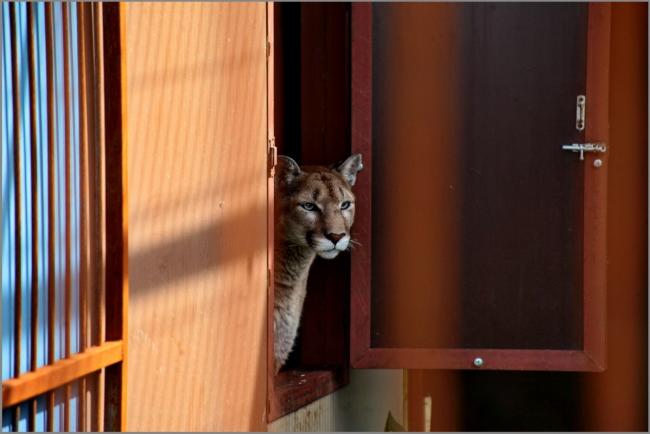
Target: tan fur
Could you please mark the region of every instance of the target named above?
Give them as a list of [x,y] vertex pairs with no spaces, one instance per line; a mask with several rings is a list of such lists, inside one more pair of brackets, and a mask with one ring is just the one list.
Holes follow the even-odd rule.
[[354,221],[355,207],[355,198],[352,189],[358,171],[362,169],[361,156],[356,153],[334,169],[319,166],[300,168],[294,161],[287,157],[281,157],[276,178],[276,213],[275,288],[274,323],[275,343],[274,351],[276,372],[285,362],[292,349],[296,337],[304,300],[309,269],[317,255],[330,260],[349,248],[351,242],[350,229]]

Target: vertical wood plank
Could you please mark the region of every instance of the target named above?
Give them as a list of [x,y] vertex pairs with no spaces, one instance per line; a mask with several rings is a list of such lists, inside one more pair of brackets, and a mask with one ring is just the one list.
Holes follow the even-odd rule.
[[[267,183],[267,303],[266,316],[267,314],[266,357],[267,368],[266,373],[266,401],[265,410],[267,420],[271,411],[271,401],[275,393],[274,388],[274,377],[275,373],[273,323],[274,309],[274,213],[275,169],[271,166]],[[274,55],[275,49],[274,26],[274,10],[276,6],[272,3],[267,3],[266,10],[267,56],[267,136],[268,147],[267,151],[272,159],[269,164],[274,165],[277,160],[277,149],[275,145],[275,101],[274,90],[275,86],[274,71]]]
[[[54,61],[53,7],[51,3],[45,3],[45,38],[46,60],[47,90],[47,130],[48,154],[47,158],[48,176],[48,249],[48,325],[47,329],[48,337],[48,364],[53,364],[55,360],[56,337],[55,333],[56,297],[56,278],[54,270],[56,270],[56,214],[55,210],[56,202],[56,179],[55,175],[56,155],[56,145],[55,122],[56,104],[54,92],[55,84]],[[55,396],[54,392],[49,392],[47,398],[47,420],[46,427],[49,432],[54,431],[54,410]]]
[[[32,192],[31,199],[32,254],[31,259],[31,295],[30,366],[32,371],[37,369],[38,339],[39,287],[39,247],[38,228],[39,219],[38,152],[37,122],[38,118],[36,88],[36,74],[35,59],[37,55],[35,45],[36,34],[35,11],[36,5],[30,2],[27,6],[27,20],[28,32],[27,36],[28,48],[28,63],[30,118],[30,156],[31,188]],[[37,399],[33,399],[30,403],[29,412],[29,431],[35,431],[36,427]]]
[[[99,154],[97,147],[99,132],[96,127],[96,119],[98,111],[95,95],[96,82],[97,75],[95,69],[95,53],[93,6],[83,4],[81,8],[81,15],[83,31],[80,35],[83,40],[83,65],[82,65],[84,85],[82,97],[86,112],[82,120],[85,131],[85,157],[81,163],[85,164],[86,188],[85,192],[86,210],[86,241],[85,254],[87,258],[87,263],[85,267],[86,303],[85,313],[86,321],[86,345],[99,345],[99,331],[101,316],[98,309],[102,283],[101,272],[101,236],[98,209],[101,204],[101,188],[98,176],[97,161]],[[99,388],[101,371],[88,377],[86,381],[87,393],[87,406],[86,428],[91,431],[99,431],[99,407],[101,398]]]
[[80,140],[79,149],[80,171],[80,237],[79,244],[80,256],[79,277],[80,287],[79,291],[80,319],[80,351],[84,351],[88,344],[88,306],[87,302],[89,285],[88,280],[89,276],[88,267],[90,259],[88,247],[88,241],[90,237],[89,230],[88,211],[91,199],[88,193],[88,127],[87,82],[88,72],[86,63],[87,49],[84,35],[86,31],[85,13],[86,5],[77,2],[77,28],[79,52],[78,59],[79,81],[79,101],[80,121],[79,130]]
[[[648,199],[648,3],[611,3],[611,23],[609,75],[609,158],[601,168],[608,166],[607,231],[607,349],[607,369],[604,373],[583,375],[582,424],[580,429],[586,431],[648,431]],[[589,96],[586,104],[591,107]],[[587,121],[591,118],[588,110]]]
[[[606,365],[606,288],[607,280],[606,241],[607,177],[608,161],[607,154],[589,154],[585,156],[584,205],[584,324],[584,350],[603,371]],[[589,110],[586,121],[585,140],[609,142],[609,57],[611,14],[611,5],[607,3],[589,4],[587,54],[587,102]],[[601,168],[595,168],[593,162],[598,157],[603,163]]]
[[65,202],[64,223],[65,230],[64,253],[65,265],[64,288],[64,324],[65,329],[64,352],[65,357],[69,357],[71,353],[71,250],[71,169],[70,165],[71,153],[71,133],[70,120],[71,116],[70,109],[71,100],[70,91],[70,68],[69,37],[69,11],[67,2],[62,4],[63,65],[64,99],[64,185]]
[[[80,211],[80,226],[79,249],[80,253],[79,274],[79,310],[80,320],[79,349],[81,353],[88,347],[88,310],[87,295],[89,287],[88,281],[89,277],[88,268],[89,260],[88,241],[90,237],[89,231],[88,210],[91,199],[88,194],[88,129],[87,120],[89,116],[87,102],[87,77],[88,73],[86,60],[87,50],[85,34],[87,30],[85,15],[86,5],[77,2],[78,71],[79,77],[79,107],[80,117],[79,134],[80,138],[79,145],[80,177],[79,181],[80,199],[79,203]],[[86,402],[87,386],[87,379],[83,378],[79,380],[79,396],[78,431],[88,431]]]
[[[106,313],[105,306],[106,270],[104,265],[106,256],[105,219],[106,187],[104,172],[105,131],[104,104],[104,75],[103,22],[102,5],[94,2],[92,9],[93,83],[91,95],[93,104],[92,131],[93,131],[92,162],[89,173],[92,178],[93,194],[96,200],[92,210],[93,214],[91,219],[94,225],[91,250],[93,259],[93,286],[96,290],[96,296],[94,308],[96,333],[96,341],[99,345],[105,341],[105,333]],[[105,370],[102,370],[97,378],[97,398],[95,402],[95,408],[96,418],[94,422],[96,430],[104,431],[105,407]]]
[[[13,150],[14,186],[14,197],[15,241],[14,245],[15,267],[14,271],[15,281],[15,302],[14,341],[14,376],[20,376],[20,370],[22,346],[21,342],[22,338],[22,255],[21,240],[22,236],[21,205],[21,170],[22,166],[21,157],[22,134],[20,118],[21,108],[18,53],[20,40],[17,30],[16,19],[18,4],[12,3],[9,10],[11,45],[13,94],[12,92],[14,137]],[[20,418],[20,406],[15,406],[13,416],[13,428],[17,431]]]
[[371,245],[372,181],[372,5],[368,3],[356,3],[352,5],[351,51],[353,60],[351,64],[351,102],[352,108],[351,131],[351,141],[352,153],[362,153],[364,164],[364,175],[360,176],[355,187],[358,205],[355,218],[355,237],[363,248],[355,250],[351,260],[351,305],[350,356],[351,366],[355,367],[356,363],[366,356],[370,348],[370,330],[371,280],[370,269],[372,249]]
[[103,41],[105,115],[104,120],[105,125],[110,127],[105,130],[105,145],[106,207],[106,318],[111,318],[106,324],[106,340],[123,340],[123,362],[106,368],[105,403],[105,412],[104,421],[105,429],[113,431],[122,431],[126,429],[126,364],[128,359],[127,330],[128,267],[127,216],[127,188],[125,124],[126,110],[125,100],[122,96],[125,84],[123,78],[125,57],[122,52],[123,28],[121,24],[122,9],[119,4],[103,4],[103,36],[108,35]]
[[[68,358],[71,354],[71,261],[71,171],[70,163],[71,155],[71,116],[70,111],[71,97],[70,78],[69,27],[69,11],[68,4],[64,2],[62,6],[63,61],[64,87],[64,180],[65,208],[64,212],[65,240],[64,249],[65,261],[64,286],[64,356]],[[63,389],[65,400],[64,409],[63,431],[70,431],[71,385],[66,385]]]
[[[129,257],[129,325],[128,430],[263,430],[266,374],[267,244],[267,71],[266,4],[193,3],[189,4],[127,3],[127,41],[123,48],[128,60],[128,125],[129,155]],[[184,382],[186,375],[200,377],[200,382]],[[160,393],[150,394],[153,386]],[[149,369],[153,362],[159,370]]]
[[106,273],[104,265],[106,258],[105,248],[106,244],[106,218],[105,213],[106,199],[105,159],[106,139],[105,134],[106,128],[105,115],[104,74],[103,11],[102,5],[97,3],[93,5],[93,52],[94,87],[93,91],[94,109],[94,144],[93,149],[95,158],[92,165],[95,184],[95,192],[97,199],[97,206],[94,208],[99,241],[94,244],[93,255],[96,259],[93,273],[98,278],[94,282],[99,292],[97,311],[98,321],[98,343],[103,343],[106,339],[106,314],[105,309]]
[[[80,247],[79,303],[80,317],[80,351],[84,351],[88,344],[88,305],[87,301],[89,288],[88,279],[88,268],[89,258],[88,243],[89,237],[88,208],[90,204],[90,198],[88,194],[88,171],[87,150],[88,146],[87,125],[88,111],[86,93],[87,74],[86,63],[87,50],[85,40],[86,27],[84,14],[86,6],[81,3],[77,3],[77,32],[79,52],[78,60],[79,82],[80,139],[79,150],[80,167]],[[88,431],[86,402],[87,386],[87,381],[84,377],[80,382],[80,413],[79,430]]]

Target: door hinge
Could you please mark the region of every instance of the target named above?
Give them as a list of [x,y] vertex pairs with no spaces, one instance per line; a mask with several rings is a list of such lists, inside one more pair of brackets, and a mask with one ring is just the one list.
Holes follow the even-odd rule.
[[275,138],[273,137],[268,140],[268,160],[267,158],[268,176],[269,178],[273,178],[275,174],[275,169],[277,165],[277,148],[275,145]]

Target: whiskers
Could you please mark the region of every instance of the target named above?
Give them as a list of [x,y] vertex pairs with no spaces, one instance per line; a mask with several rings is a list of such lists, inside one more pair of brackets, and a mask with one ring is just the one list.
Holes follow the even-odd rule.
[[351,238],[350,238],[348,246],[346,250],[346,251],[350,251],[361,245],[361,243]]

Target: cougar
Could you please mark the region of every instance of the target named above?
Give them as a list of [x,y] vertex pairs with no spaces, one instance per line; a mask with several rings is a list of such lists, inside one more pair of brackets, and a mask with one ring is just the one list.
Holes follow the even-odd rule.
[[355,183],[357,173],[363,168],[361,154],[353,154],[342,163],[329,168],[318,166],[306,166],[301,168],[292,158],[279,156],[275,179],[276,195],[276,230],[274,294],[274,356],[276,373],[284,365],[293,347],[299,325],[305,297],[309,270],[317,255],[325,259],[333,259],[351,246],[350,229],[353,223],[355,214],[355,197],[351,188]]

